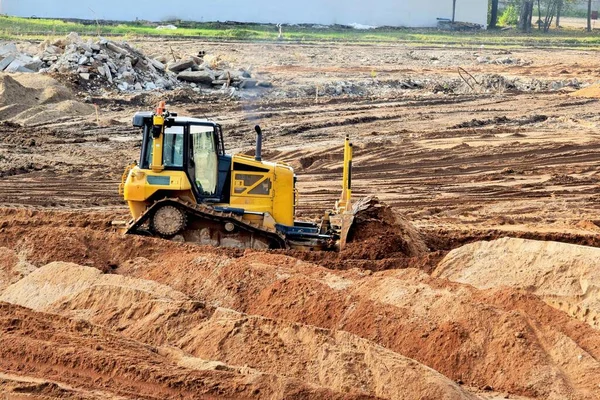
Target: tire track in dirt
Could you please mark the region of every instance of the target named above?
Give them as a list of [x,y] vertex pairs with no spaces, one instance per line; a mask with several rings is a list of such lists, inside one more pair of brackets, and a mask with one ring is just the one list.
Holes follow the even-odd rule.
[[[499,94],[418,96],[411,92],[405,97],[363,99],[343,98],[324,99],[317,104],[311,99],[261,99],[250,101],[212,101],[202,105],[182,103],[182,108],[201,114],[221,115],[225,117],[226,147],[252,152],[254,137],[249,125],[260,122],[265,130],[265,159],[283,160],[293,166],[297,172],[301,194],[298,210],[301,217],[313,217],[331,207],[338,195],[342,155],[340,146],[344,136],[349,133],[355,145],[355,160],[353,164],[355,196],[375,194],[388,203],[399,207],[422,226],[443,222],[484,224],[499,216],[534,219],[533,215],[521,216],[522,208],[510,209],[512,204],[528,200],[540,202],[539,208],[545,210],[538,223],[573,219],[573,214],[564,210],[562,203],[580,211],[579,220],[593,220],[597,167],[600,156],[600,139],[593,128],[596,103],[576,101],[578,108],[565,107],[565,96],[553,94]],[[86,128],[86,143],[50,143],[58,137],[79,138],[80,129],[60,123],[60,133],[46,131],[52,128],[23,128],[22,135],[33,137],[42,146],[18,146],[10,156],[37,159],[65,146],[75,155],[51,167],[53,176],[41,176],[35,171],[10,176],[1,183],[0,204],[21,204],[45,207],[111,207],[123,204],[116,193],[121,168],[138,156],[139,148],[131,129],[127,128],[122,136],[130,141],[120,141],[121,127]],[[545,121],[522,125],[518,122],[550,109],[554,115]],[[500,121],[479,127],[455,129],[447,129],[475,118],[484,121]],[[128,120],[135,104],[129,105],[118,105],[120,117]],[[570,176],[574,181],[552,181],[553,176]],[[94,138],[107,137],[111,141],[94,143]],[[101,161],[117,158],[122,165]]]
[[79,179],[75,182],[68,177],[60,178],[24,178],[16,177],[4,178],[0,195],[0,203],[7,205],[27,205],[49,207],[70,207],[77,208],[84,207],[118,205],[123,205],[123,200],[118,194],[118,185],[112,180],[93,180]]

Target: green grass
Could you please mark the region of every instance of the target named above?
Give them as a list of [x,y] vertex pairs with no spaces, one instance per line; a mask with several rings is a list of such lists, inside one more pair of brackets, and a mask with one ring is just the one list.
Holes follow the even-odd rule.
[[[381,28],[363,31],[341,26],[318,28],[311,25],[283,26],[283,42],[321,42],[326,41],[367,43],[371,42],[390,43],[401,43],[421,45],[441,45],[509,47],[562,47],[587,48],[600,46],[600,36],[598,32],[587,33],[580,30],[570,29],[553,30],[548,33],[535,31],[530,34],[523,34],[515,30],[503,31],[451,32],[434,29]],[[278,30],[275,25],[263,24],[217,23],[197,23],[185,21],[178,21],[174,23],[180,28],[176,30],[156,30],[156,24],[145,22],[118,23],[103,21],[67,21],[51,19],[35,19],[0,16],[0,39],[44,39],[50,37],[63,36],[73,31],[85,36],[114,36],[127,38],[140,37],[197,38],[215,40],[278,41]]]

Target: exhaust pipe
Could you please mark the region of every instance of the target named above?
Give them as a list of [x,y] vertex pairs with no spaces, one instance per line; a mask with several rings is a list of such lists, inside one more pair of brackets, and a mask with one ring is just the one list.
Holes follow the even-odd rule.
[[262,131],[260,126],[256,124],[255,129],[257,136],[256,146],[255,159],[257,161],[261,161],[262,159]]

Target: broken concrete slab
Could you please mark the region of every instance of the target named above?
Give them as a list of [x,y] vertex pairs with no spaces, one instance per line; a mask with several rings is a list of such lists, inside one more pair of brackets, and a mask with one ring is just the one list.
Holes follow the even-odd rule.
[[81,39],[79,35],[75,32],[70,32],[66,37],[64,41],[67,43],[74,44],[72,43],[77,43],[81,42]]
[[178,80],[197,83],[210,84],[216,79],[213,73],[208,71],[185,71],[180,73],[177,77]]
[[[230,81],[226,80],[217,79],[217,80],[212,81],[212,85],[216,86],[227,85],[231,83]],[[194,85],[193,87],[195,87],[195,86],[194,82],[190,85]]]
[[121,79],[131,85],[133,85],[135,82],[135,76],[132,72],[126,71],[122,73],[120,79]]
[[129,55],[129,52],[126,50],[118,46],[114,43],[110,41],[109,40],[106,44],[106,47],[110,50],[117,53],[124,55]]
[[4,70],[6,72],[13,73],[19,71],[17,71],[19,67],[23,67],[23,63],[19,60],[18,59],[14,59]]
[[196,65],[195,61],[191,58],[184,60],[169,65],[169,70],[173,72],[178,72],[183,71]]
[[236,79],[240,80],[243,76],[241,72],[239,71],[226,70],[222,72],[218,78],[218,80],[229,80]]
[[253,79],[246,79],[242,80],[239,86],[240,90],[242,88],[251,88],[256,86],[257,84],[257,80]]
[[52,45],[49,45],[45,47],[44,51],[48,54],[62,54],[64,51],[60,48],[56,46]]
[[157,69],[161,71],[165,71],[166,65],[161,62],[155,59],[152,59],[148,58],[147,61]]
[[9,55],[1,61],[0,62],[0,71],[4,71],[15,59],[15,56]]
[[10,63],[4,70],[4,71],[9,73],[22,72],[30,73],[35,71],[32,70],[24,66],[22,61],[16,59]]
[[0,48],[0,57],[5,57],[9,55],[15,55],[19,53],[15,44],[13,43],[8,43]]
[[33,71],[38,71],[42,68],[43,64],[43,61],[37,57],[35,57],[24,61],[24,60],[21,59],[23,67]]

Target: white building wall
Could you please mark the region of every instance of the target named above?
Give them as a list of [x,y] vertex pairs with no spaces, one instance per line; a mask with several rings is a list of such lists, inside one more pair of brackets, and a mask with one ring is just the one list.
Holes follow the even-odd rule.
[[[363,25],[426,27],[435,26],[437,22],[436,18],[452,18],[452,0],[301,0],[297,1],[281,0],[170,0],[166,1],[150,0],[141,1],[119,0],[0,0],[0,13],[17,16],[30,17],[95,19],[116,20],[133,20],[138,19],[156,21],[175,19],[198,21],[227,21],[269,23],[287,23],[344,24],[358,23]],[[487,0],[456,0],[456,20],[486,25],[487,16]]]

